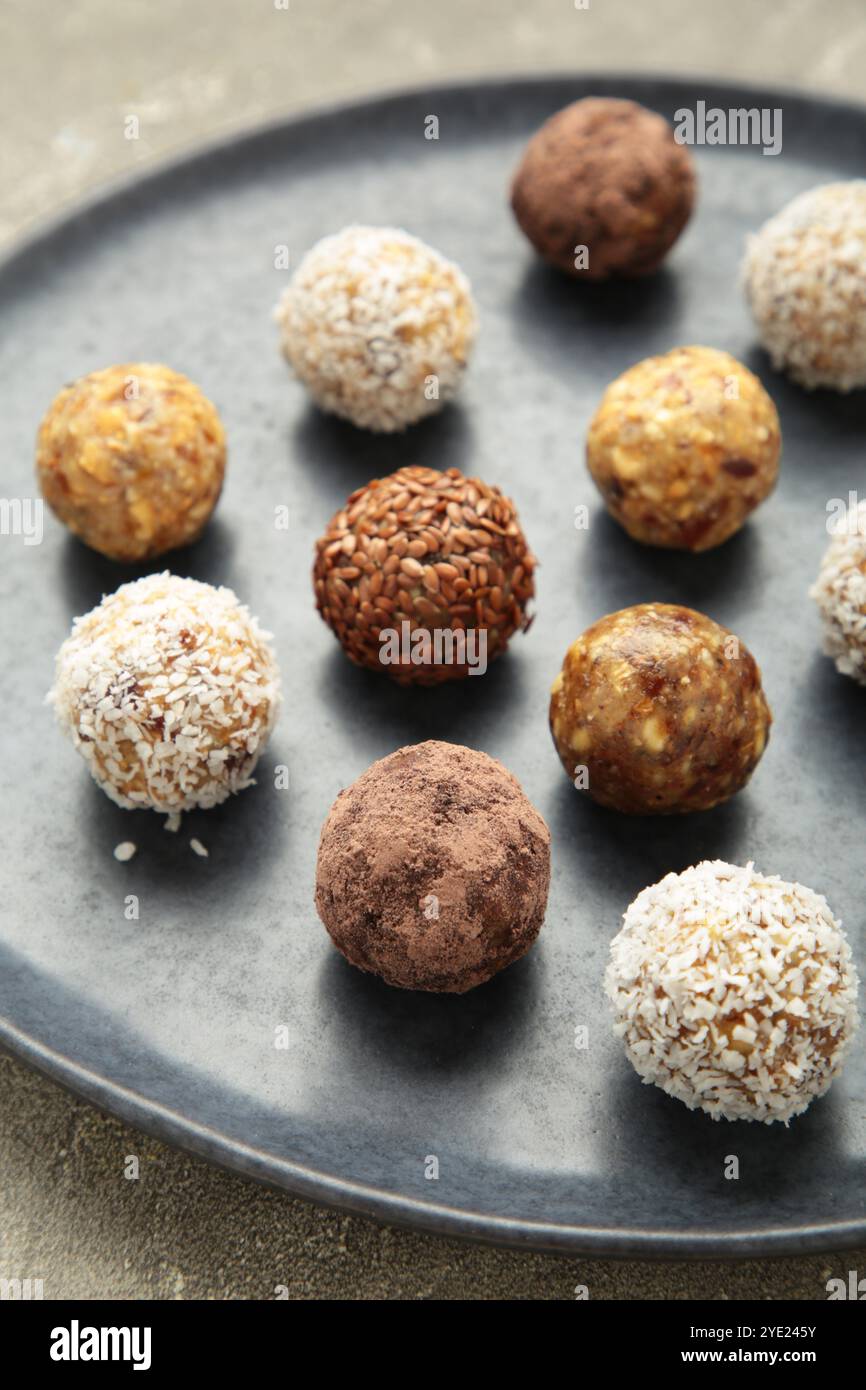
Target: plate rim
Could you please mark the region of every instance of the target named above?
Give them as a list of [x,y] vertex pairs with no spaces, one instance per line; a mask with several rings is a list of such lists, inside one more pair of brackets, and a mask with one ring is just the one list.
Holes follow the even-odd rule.
[[[560,1255],[671,1260],[756,1258],[850,1250],[866,1243],[866,1217],[793,1226],[753,1225],[751,1229],[723,1231],[695,1228],[679,1231],[642,1227],[552,1223],[451,1206],[340,1177],[240,1141],[63,1054],[0,1014],[0,1050],[45,1076],[84,1101],[155,1138],[223,1169],[319,1205],[430,1235]],[[48,215],[34,217],[0,249],[0,287],[17,265],[64,228],[122,199],[172,178],[186,168],[260,142],[355,113],[399,105],[422,96],[470,99],[488,91],[542,89],[574,83],[576,96],[597,89],[622,86],[629,93],[663,88],[689,90],[700,84],[707,99],[722,105],[748,96],[771,98],[778,104],[816,107],[859,122],[866,120],[866,103],[802,89],[664,72],[588,70],[579,69],[487,75],[429,84],[389,87],[337,101],[322,103],[225,131],[100,182],[84,196],[70,199]]]

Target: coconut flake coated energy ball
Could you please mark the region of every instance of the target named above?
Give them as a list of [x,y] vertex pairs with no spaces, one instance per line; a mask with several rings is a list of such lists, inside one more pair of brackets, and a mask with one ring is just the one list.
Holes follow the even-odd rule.
[[592,625],[570,647],[551,691],[550,726],[562,766],[578,788],[602,805],[627,814],[668,814],[706,810],[726,800],[746,785],[764,750],[772,721],[755,660],[738,638],[703,614],[678,605],[646,604],[614,612]]
[[316,910],[339,951],[357,968],[377,975],[393,987],[460,994],[479,985],[525,954],[537,937],[544,918],[550,878],[550,838],[547,826],[506,767],[486,754],[449,743],[431,741],[403,748],[376,762],[336,799],[321,831],[316,878]]
[[60,520],[86,544],[111,559],[135,563],[196,541],[209,519],[222,489],[226,459],[224,430],[214,406],[188,378],[159,364],[141,363],[112,366],[83,377],[61,390],[43,419],[37,438],[37,475],[43,496]]
[[642,360],[610,384],[589,427],[586,464],[611,514],[634,540],[662,547],[704,551],[721,544],[735,533],[776,484],[782,436],[776,409],[757,377],[726,352],[694,345]]
[[302,261],[275,310],[284,355],[319,407],[368,430],[395,432],[437,411],[458,389],[476,333],[477,319],[469,283],[460,269],[426,244],[400,229],[352,226],[317,243]]
[[[560,270],[585,280],[603,280],[613,276],[636,277],[656,270],[690,218],[695,196],[695,173],[688,148],[676,142],[670,125],[660,116],[629,100],[591,97],[573,103],[551,117],[529,141],[512,183],[511,203],[518,225],[541,256]],[[586,265],[577,251],[586,247]]]
[[715,1119],[788,1122],[826,1092],[841,1068],[858,1024],[857,977],[847,940],[823,897],[801,885],[757,873],[751,863],[743,868],[715,861],[670,874],[638,895],[625,914],[623,926],[613,942],[604,984],[615,1014],[615,1030],[640,1078]]
[[748,240],[743,272],[746,294],[762,343],[776,368],[783,370],[806,388],[828,387],[843,392],[866,386],[866,179],[820,186],[797,196]]
[[96,782],[116,804],[129,809],[148,808],[172,816],[196,808],[211,808],[249,785],[255,767],[276,720],[280,702],[278,670],[268,637],[230,589],[161,573],[124,585],[77,621],[57,657],[55,683],[50,695],[60,724],[84,758]]
[[433,684],[483,673],[489,662],[502,653],[515,632],[528,629],[527,606],[534,593],[534,561],[512,502],[495,488],[452,469],[443,472],[425,467],[406,467],[387,477],[372,481],[352,494],[316,543],[313,577],[317,609],[355,664],[386,673],[399,683]]
[[847,515],[837,526],[832,540],[822,560],[818,577],[810,592],[819,609],[823,628],[823,649],[834,661],[838,671],[866,686],[866,499],[849,508]]

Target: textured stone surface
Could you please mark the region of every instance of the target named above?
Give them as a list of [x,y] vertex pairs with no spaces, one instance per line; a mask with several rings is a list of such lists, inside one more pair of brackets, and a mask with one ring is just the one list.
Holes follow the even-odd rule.
[[[747,0],[695,5],[692,0],[623,0],[578,11],[565,0],[480,0],[470,8],[456,0],[366,0],[364,6],[292,0],[287,11],[230,0],[186,0],[182,13],[167,0],[110,5],[107,0],[80,0],[74,7],[19,0],[0,14],[0,43],[6,59],[0,106],[5,135],[0,163],[0,238],[9,239],[84,190],[207,137],[303,107],[388,87],[480,74],[569,68],[699,73],[860,97],[866,46],[866,15],[859,0],[835,0],[831,24],[812,0],[788,0],[762,8]],[[0,1061],[0,1276],[44,1278],[46,1297],[267,1298],[283,1283],[293,1298],[571,1298],[576,1284],[587,1284],[592,1298],[823,1298],[829,1275],[866,1267],[866,1251],[786,1261],[663,1265],[567,1260],[473,1247],[384,1228],[326,1212],[221,1173],[104,1118],[14,1062]],[[141,1180],[124,1180],[123,1160],[132,1153],[141,1157]],[[129,116],[139,118],[139,140],[124,138]]]

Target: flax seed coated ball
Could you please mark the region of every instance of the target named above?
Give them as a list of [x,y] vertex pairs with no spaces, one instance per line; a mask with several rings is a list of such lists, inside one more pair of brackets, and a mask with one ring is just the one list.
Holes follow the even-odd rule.
[[689,150],[675,141],[672,129],[662,117],[630,100],[590,97],[575,102],[552,116],[529,141],[512,183],[510,204],[524,234],[543,258],[570,275],[588,280],[603,280],[613,276],[634,277],[650,273],[658,267],[690,218],[695,196],[695,172]]
[[739,639],[705,615],[680,605],[649,603],[614,612],[592,625],[571,645],[551,691],[550,722],[554,743],[564,768],[577,787],[601,805],[630,814],[667,814],[706,810],[728,799],[745,785],[762,756],[772,719],[755,660]]
[[283,354],[318,406],[363,428],[381,432],[395,432],[439,410],[457,391],[475,338],[477,318],[469,283],[460,269],[422,241],[401,230],[384,227],[351,226],[318,242],[303,259],[276,308]]
[[586,464],[611,514],[634,539],[650,545],[699,551],[711,549],[731,537],[776,484],[782,436],[776,409],[757,377],[725,351],[696,346],[677,348],[661,356],[647,358],[627,370],[608,387],[588,430]]
[[322,828],[318,853],[315,896],[317,911],[334,943],[350,963],[399,988],[460,994],[481,984],[525,954],[534,943],[544,919],[550,879],[550,836],[546,824],[503,764],[484,753],[445,742],[429,741],[403,748],[376,762],[337,797]]
[[43,496],[60,520],[87,545],[110,558],[133,564],[196,541],[209,519],[222,489],[226,458],[225,435],[216,409],[189,379],[161,364],[140,363],[114,366],[86,375],[60,391],[43,419],[37,438],[36,470]]
[[444,471],[411,465],[354,491],[316,543],[313,578],[317,609],[354,664],[386,673],[399,683],[432,685],[485,672],[488,663],[504,651],[515,632],[527,630],[531,620],[526,609],[534,594],[534,562],[513,504],[499,489],[452,469]]
[[797,196],[748,240],[743,272],[746,293],[761,341],[776,368],[786,371],[793,379],[809,389],[824,387],[843,392],[866,386],[866,179],[820,186]]
[[757,872],[751,862],[742,868],[716,860],[670,874],[638,895],[626,912],[622,928],[613,942],[604,987],[614,1009],[615,1029],[641,1079],[714,1119],[787,1123],[827,1091],[842,1067],[858,1026],[858,980],[848,942],[823,897],[808,888]]
[[230,589],[162,573],[124,585],[76,622],[58,654],[51,700],[61,727],[83,757],[95,781],[117,805],[129,809],[149,808],[175,819],[181,811],[213,807],[247,786],[276,720],[280,702],[279,674],[268,636]]

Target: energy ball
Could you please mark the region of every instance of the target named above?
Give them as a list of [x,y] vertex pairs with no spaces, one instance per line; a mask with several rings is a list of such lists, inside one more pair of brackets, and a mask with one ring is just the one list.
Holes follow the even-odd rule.
[[189,379],[163,365],[140,363],[114,366],[86,375],[60,391],[44,417],[38,433],[36,464],[41,493],[60,520],[87,545],[113,560],[135,563],[194,542],[204,530],[220,495],[226,463],[225,435],[215,407]]
[[821,563],[818,578],[809,593],[819,608],[823,629],[823,649],[834,661],[838,671],[866,686],[866,499],[849,507],[847,515],[835,528],[835,533]]
[[435,992],[462,993],[483,983],[529,951],[544,920],[550,877],[550,836],[546,825],[505,766],[482,752],[444,742],[430,741],[402,748],[372,765],[352,786],[340,792],[324,824],[319,845],[315,893],[318,913],[335,945],[350,963],[396,987]]
[[682,606],[652,603],[620,610],[593,624],[572,644],[552,688],[549,725],[563,767],[576,786],[599,804],[627,814],[669,814],[707,810],[729,798],[745,786],[764,751],[772,721],[755,660],[739,639],[705,615]]
[[781,369],[806,388],[828,387],[843,392],[866,386],[866,179],[820,186],[796,197],[748,239],[743,271],[746,294],[762,343],[776,368]]
[[676,142],[670,125],[660,116],[632,101],[609,98],[585,98],[564,108],[549,119],[529,141],[512,183],[511,203],[517,223],[543,259],[576,278],[597,281],[613,276],[636,277],[656,270],[688,221],[695,199],[695,170],[689,150]]
[[455,467],[444,471],[410,465],[354,491],[316,543],[313,577],[317,609],[355,665],[385,672],[399,683],[432,685],[485,672],[488,662],[503,653],[515,631],[528,629],[527,605],[534,594],[534,561],[512,502],[493,486],[463,476]]
[[787,1123],[827,1090],[842,1066],[858,1024],[857,977],[847,940],[823,897],[801,885],[757,873],[751,863],[743,868],[718,861],[701,863],[643,890],[628,908],[621,931],[614,939],[604,985],[615,1014],[615,1030],[640,1078],[715,1119]]
[[634,540],[657,546],[702,552],[719,545],[733,535],[776,484],[781,446],[780,426],[776,409],[757,377],[726,352],[704,347],[683,347],[637,363],[609,385],[589,428],[586,463],[610,513]]
[[320,408],[350,421],[358,427],[381,432],[398,431],[440,409],[457,391],[476,335],[477,319],[469,282],[459,268],[417,238],[394,228],[351,226],[318,242],[303,259],[275,310],[284,356]]
[[280,702],[278,669],[268,637],[230,589],[161,573],[123,585],[88,614],[76,620],[57,657],[55,683],[49,697],[61,726],[83,757],[95,781],[116,804],[127,809],[149,808],[169,816],[174,829],[180,812],[214,806],[252,783],[252,774],[276,720]]

